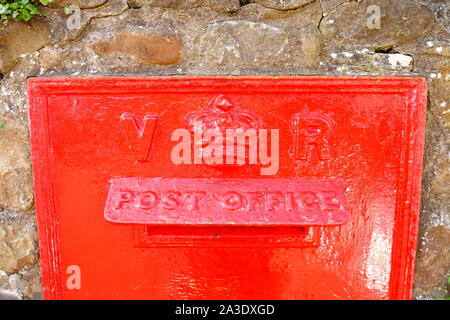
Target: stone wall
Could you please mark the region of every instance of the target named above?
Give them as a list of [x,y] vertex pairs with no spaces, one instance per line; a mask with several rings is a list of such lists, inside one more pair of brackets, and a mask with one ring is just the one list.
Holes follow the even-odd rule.
[[[429,85],[429,97],[419,249],[415,280],[415,298],[441,298],[449,295],[446,281],[450,267],[450,216],[448,212],[450,163],[449,158],[450,92],[450,3],[445,0],[218,0],[61,0],[42,10],[48,14],[25,23],[10,22],[0,28],[0,298],[41,298],[38,246],[33,205],[32,177],[30,164],[26,90],[25,85],[27,77],[46,76],[153,75],[302,75],[368,76],[401,75],[426,77]],[[378,5],[382,16],[380,28],[369,28],[370,5]],[[70,15],[64,14],[64,8],[72,4],[81,8],[79,17],[75,8]]]

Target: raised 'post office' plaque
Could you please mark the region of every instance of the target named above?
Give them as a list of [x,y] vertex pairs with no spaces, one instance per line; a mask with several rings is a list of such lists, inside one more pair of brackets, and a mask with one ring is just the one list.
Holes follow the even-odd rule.
[[420,78],[342,78],[300,77],[196,78],[170,77],[166,78],[37,78],[29,79],[30,119],[35,192],[44,293],[47,299],[101,298],[180,299],[408,299],[411,295],[417,235],[426,105],[426,83]]

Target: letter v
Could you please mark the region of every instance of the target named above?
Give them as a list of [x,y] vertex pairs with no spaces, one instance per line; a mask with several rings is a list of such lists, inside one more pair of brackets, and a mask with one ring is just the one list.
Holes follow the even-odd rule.
[[138,161],[147,161],[152,143],[156,126],[158,120],[158,116],[154,114],[148,114],[144,116],[141,126],[134,116],[128,113],[123,113],[120,118],[123,130],[127,138],[129,145]]

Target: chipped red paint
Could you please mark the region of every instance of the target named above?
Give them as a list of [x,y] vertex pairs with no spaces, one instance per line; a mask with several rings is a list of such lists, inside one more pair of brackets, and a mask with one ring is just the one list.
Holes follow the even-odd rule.
[[[92,299],[97,298],[160,299],[409,299],[411,295],[417,236],[426,105],[426,85],[424,80],[409,78],[273,78],[269,77],[235,78],[71,78],[29,79],[29,89],[32,155],[44,294],[47,299]],[[207,128],[216,128],[220,131],[240,127],[279,130],[279,170],[272,175],[261,175],[262,163],[218,165],[173,163],[171,156],[173,130],[185,127],[190,133],[196,125],[191,119],[201,119]],[[175,219],[160,208],[154,209],[150,198],[140,199],[140,192],[151,187],[161,191],[198,191],[202,188],[215,195],[223,191],[243,192],[247,190],[284,192],[284,207],[278,217],[258,208],[250,209],[247,198],[225,204],[240,207],[242,215],[230,221],[237,224],[224,224],[228,213],[220,202],[210,202],[190,216],[190,210],[176,209]],[[320,193],[329,189],[335,192],[331,203],[344,203],[340,211],[327,211],[331,220],[323,219],[320,203],[307,218],[304,205],[314,206],[314,200],[298,204],[297,211],[289,211],[293,194],[303,192]],[[115,197],[122,197],[124,207],[117,207],[118,220],[114,222],[111,208],[118,204]],[[126,195],[113,191],[122,184],[137,193]],[[79,283],[72,285],[71,270],[79,270]],[[273,196],[264,208],[274,208]],[[139,206],[136,212],[129,211],[129,204]],[[173,208],[174,202],[165,201],[166,207]],[[239,188],[232,188],[232,181],[238,181]]]

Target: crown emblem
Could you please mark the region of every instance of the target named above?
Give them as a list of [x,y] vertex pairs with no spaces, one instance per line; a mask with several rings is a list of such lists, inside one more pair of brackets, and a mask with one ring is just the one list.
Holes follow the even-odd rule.
[[262,121],[257,115],[247,110],[241,109],[238,107],[236,102],[231,97],[220,94],[210,102],[207,107],[197,111],[190,112],[186,115],[186,119],[192,130],[197,133],[204,133],[206,130],[211,129],[220,131],[224,133],[226,129],[241,129],[246,130],[251,128],[258,129],[262,127]]

